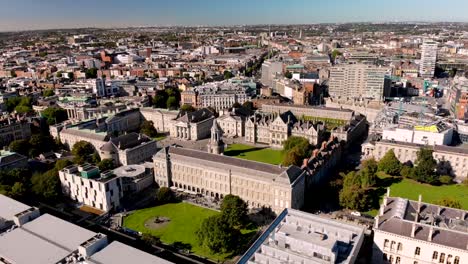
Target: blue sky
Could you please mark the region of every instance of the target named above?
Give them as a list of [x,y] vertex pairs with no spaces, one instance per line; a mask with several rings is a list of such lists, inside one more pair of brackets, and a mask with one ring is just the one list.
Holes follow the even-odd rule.
[[0,0],[0,31],[11,30],[54,28],[89,27],[181,25],[221,25],[244,24],[286,24],[307,23],[340,22],[395,21],[463,21],[468,22],[468,0],[292,0],[154,0]]

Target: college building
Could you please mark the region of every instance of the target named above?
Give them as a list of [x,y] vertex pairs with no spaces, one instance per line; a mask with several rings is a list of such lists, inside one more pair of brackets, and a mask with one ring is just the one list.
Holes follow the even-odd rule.
[[406,263],[417,264],[427,264],[431,263],[456,264],[468,263],[468,211],[440,206],[422,202],[422,198],[420,194],[418,202],[397,197],[390,197],[390,190],[389,188],[386,195],[385,195],[378,214],[375,218],[373,252],[373,259],[372,263],[381,263],[402,264]]

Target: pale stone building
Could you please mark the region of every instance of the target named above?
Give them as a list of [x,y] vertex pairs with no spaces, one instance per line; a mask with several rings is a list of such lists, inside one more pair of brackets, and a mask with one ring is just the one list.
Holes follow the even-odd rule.
[[383,140],[372,142],[366,142],[362,145],[363,159],[374,158],[378,161],[392,148],[397,158],[403,163],[409,162],[414,163],[417,157],[417,153],[421,148],[425,147],[433,150],[433,156],[436,161],[440,163],[439,169],[441,173],[447,174],[455,176],[455,180],[461,182],[468,177],[468,173],[466,169],[468,166],[468,150],[463,148],[438,145],[436,146],[429,146],[411,143],[391,141]]
[[237,263],[242,264],[286,263],[331,263],[350,264],[355,263],[364,240],[364,228],[357,226],[308,213],[292,209],[285,209],[281,213],[241,258]]
[[154,182],[154,167],[152,162],[148,162],[141,164],[136,164],[118,167],[112,171],[117,177],[121,178],[122,183],[122,187],[124,195],[136,193],[141,191],[151,186]]
[[112,209],[116,209],[120,207],[120,200],[123,196],[123,192],[121,180],[120,178],[115,176],[111,171],[101,173],[97,167],[89,164],[79,166],[71,165],[59,171],[59,176],[63,193],[68,196],[73,200],[103,211],[108,211]]
[[250,208],[271,207],[273,211],[279,213],[285,208],[302,208],[304,201],[304,196],[307,172],[296,166],[282,167],[220,155],[212,154],[205,152],[183,148],[173,147],[167,147],[156,154],[153,159],[155,168],[155,180],[161,186],[167,186],[190,191],[220,199],[229,194],[237,195],[247,202]]
[[170,132],[174,122],[173,120],[177,118],[179,114],[179,111],[156,108],[145,107],[140,109],[141,114],[145,120],[153,122],[154,126],[158,132]]
[[403,264],[408,263],[412,264],[416,263],[427,264],[432,263],[457,264],[468,263],[468,211],[445,207],[422,202],[421,195],[418,201],[414,201],[396,197],[390,197],[389,189],[383,200],[378,214],[375,218],[374,231],[374,237],[372,263],[382,263]]
[[291,136],[305,137],[311,144],[315,145],[319,144],[322,137],[322,133],[324,132],[324,127],[322,123],[316,123],[298,120],[290,111],[278,115],[274,114],[256,114],[247,119],[245,126],[245,141],[253,143],[263,143],[275,148],[283,148],[283,142],[287,140]]
[[276,104],[263,104],[260,111],[267,113],[283,113],[289,111],[293,113],[297,117],[304,117],[325,118],[341,120],[348,121],[354,116],[354,111],[346,109],[339,108],[323,107],[316,106],[296,105],[282,103]]
[[0,125],[0,147],[7,146],[13,141],[18,140],[24,139],[28,140],[31,136],[31,132],[30,123],[28,122],[19,121],[13,120],[12,122],[9,118],[8,121],[1,124]]
[[170,136],[174,138],[191,141],[195,141],[201,139],[207,138],[210,134],[210,130],[213,124],[213,120],[215,119],[213,112],[206,108],[201,109],[193,112],[189,112],[182,114],[180,114],[177,118],[173,120],[173,124],[170,129]]
[[245,117],[239,115],[233,114],[225,114],[216,119],[219,126],[223,132],[224,136],[233,138],[242,137],[244,136],[245,132]]
[[116,163],[114,164],[128,166],[126,165],[137,164],[151,159],[153,155],[157,152],[157,143],[153,140],[146,136],[142,134],[134,133],[135,132],[120,136],[116,138],[112,138],[101,147],[98,149],[101,159],[111,159]]

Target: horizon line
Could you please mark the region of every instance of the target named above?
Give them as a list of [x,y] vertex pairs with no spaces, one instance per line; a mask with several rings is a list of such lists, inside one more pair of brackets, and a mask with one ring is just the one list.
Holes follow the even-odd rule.
[[307,25],[326,25],[349,24],[402,24],[407,23],[409,24],[414,23],[439,24],[447,23],[468,24],[468,21],[446,21],[414,20],[410,20],[394,21],[387,20],[383,21],[360,21],[338,22],[327,22],[305,23],[264,23],[242,24],[209,24],[187,25],[181,24],[153,25],[140,25],[118,26],[98,26],[76,27],[55,28],[31,29],[2,30],[0,28],[0,33],[6,33],[29,32],[40,31],[63,30],[95,29],[121,29],[144,28],[159,28],[182,27],[190,28],[203,27],[209,27],[213,28],[220,27],[234,27],[257,26],[270,26]]

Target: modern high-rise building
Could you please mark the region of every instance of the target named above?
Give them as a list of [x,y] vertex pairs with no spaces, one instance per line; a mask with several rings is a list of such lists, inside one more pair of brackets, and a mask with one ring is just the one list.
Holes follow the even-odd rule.
[[390,85],[391,81],[385,77],[389,71],[388,68],[371,65],[361,64],[349,64],[345,65],[340,65],[331,68],[329,82],[329,93],[331,97],[352,98],[372,98],[376,100],[382,100],[384,88]]
[[438,43],[431,40],[425,40],[422,45],[421,48],[421,57],[419,71],[421,77],[430,78],[434,76],[436,63],[437,59],[437,55]]

